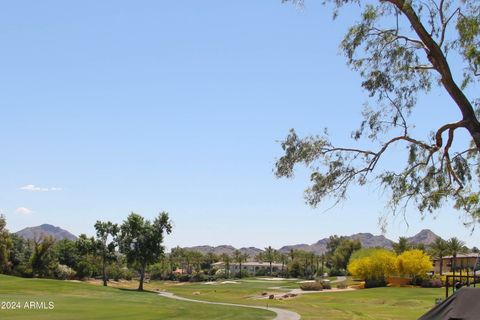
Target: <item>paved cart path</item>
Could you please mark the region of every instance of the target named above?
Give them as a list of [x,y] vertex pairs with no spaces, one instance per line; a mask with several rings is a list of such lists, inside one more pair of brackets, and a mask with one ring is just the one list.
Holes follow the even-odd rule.
[[169,292],[160,292],[159,295],[166,298],[174,299],[184,301],[207,304],[228,306],[237,307],[252,308],[266,310],[274,312],[277,316],[272,320],[300,320],[301,318],[299,314],[295,312],[290,311],[278,308],[271,307],[267,307],[248,305],[228,303],[217,302],[213,302],[201,300],[197,300],[188,298],[181,297]]

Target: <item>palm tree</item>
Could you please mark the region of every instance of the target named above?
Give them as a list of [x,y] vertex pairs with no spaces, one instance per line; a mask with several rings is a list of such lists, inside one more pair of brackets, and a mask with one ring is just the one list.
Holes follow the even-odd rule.
[[270,246],[268,247],[267,247],[262,255],[263,261],[268,262],[269,262],[270,268],[270,276],[272,276],[273,271],[272,267],[272,263],[276,261],[277,257],[277,251],[275,250]]
[[430,250],[432,254],[432,256],[440,260],[440,275],[442,275],[443,269],[443,257],[447,255],[449,252],[449,247],[447,241],[446,241],[439,237],[437,237],[434,242],[430,245]]
[[399,255],[408,250],[411,248],[411,245],[406,237],[399,237],[399,241],[397,243],[393,243],[392,245],[393,249],[397,255]]
[[242,254],[240,250],[235,250],[233,257],[234,261],[239,264],[239,277],[242,278],[242,263],[247,261],[248,257],[248,255],[243,253]]
[[221,254],[220,258],[224,264],[225,271],[225,275],[228,279],[229,275],[229,271],[231,258],[228,254],[224,253],[222,254]]
[[453,272],[453,281],[455,281],[455,274],[456,262],[457,254],[465,251],[465,242],[462,241],[455,237],[453,237],[447,241],[448,249],[449,254],[452,256],[451,261],[451,268]]
[[284,268],[285,266],[288,262],[289,258],[286,254],[282,253],[279,253],[278,255],[278,259],[281,261],[282,265],[282,270],[281,268],[282,276],[284,276]]
[[212,264],[218,261],[219,259],[217,255],[216,255],[212,252],[208,252],[205,256],[205,262],[208,266],[209,274],[211,274],[212,268]]

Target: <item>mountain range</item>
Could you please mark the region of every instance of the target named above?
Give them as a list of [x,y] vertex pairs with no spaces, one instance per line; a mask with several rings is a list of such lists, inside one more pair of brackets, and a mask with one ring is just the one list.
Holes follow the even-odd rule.
[[[370,233],[358,233],[350,236],[345,236],[346,238],[360,241],[363,247],[381,247],[391,249],[394,242],[382,235],[374,235]],[[326,249],[329,238],[324,238],[312,244],[302,244],[286,245],[277,250],[282,253],[288,253],[291,249],[298,250],[303,250],[308,252],[312,252],[316,254],[322,254],[326,252]],[[214,247],[214,246],[203,245],[201,246],[185,247],[185,249],[200,252],[204,254],[211,252],[219,255],[223,253],[232,254],[236,249],[235,247],[228,245],[222,245]],[[421,244],[429,245],[438,237],[435,233],[428,229],[424,229],[415,235],[407,238],[408,242],[414,244]],[[252,258],[263,250],[255,247],[239,248],[240,252],[248,254],[250,258]]]
[[[23,229],[14,233],[26,239],[33,239],[38,238],[44,235],[48,235],[52,236],[57,240],[67,239],[74,240],[78,238],[68,231],[58,227],[48,224],[42,224],[42,225]],[[374,235],[370,233],[358,233],[348,236],[344,236],[348,239],[359,240],[363,247],[381,247],[391,249],[394,242],[382,235]],[[329,238],[324,238],[312,244],[296,244],[283,246],[277,250],[282,253],[288,253],[293,249],[303,250],[308,252],[312,252],[316,254],[322,254],[326,252]],[[185,247],[185,249],[200,252],[205,255],[210,252],[219,255],[224,253],[232,255],[237,248],[230,245],[211,246],[207,245],[200,245],[202,246]],[[429,245],[438,237],[435,233],[428,229],[424,229],[412,237],[407,238],[408,242],[415,244],[422,244]],[[264,250],[254,247],[244,247],[237,250],[247,255],[252,259]]]

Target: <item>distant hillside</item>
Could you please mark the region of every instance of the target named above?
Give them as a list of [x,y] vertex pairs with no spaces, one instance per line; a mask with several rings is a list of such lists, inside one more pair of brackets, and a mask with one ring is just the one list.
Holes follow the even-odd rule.
[[[358,233],[358,234],[351,235],[345,237],[349,239],[359,240],[363,247],[377,247],[392,248],[392,241],[386,238],[382,235],[376,236],[370,233]],[[313,252],[316,254],[321,254],[325,253],[327,249],[326,249],[329,238],[324,238],[311,245],[304,244],[300,245],[291,245],[285,246],[280,248],[279,251],[283,253],[288,253],[292,249],[299,249],[304,250],[308,252]]]
[[[357,234],[346,236],[346,238],[359,240],[363,247],[381,247],[391,249],[394,241],[387,238],[382,235],[374,235],[370,233],[357,233]],[[315,243],[311,245],[304,244],[296,245],[285,246],[279,249],[280,252],[286,253],[293,249],[299,249],[318,254],[326,253],[326,246],[328,242],[328,238],[324,238]],[[427,245],[431,244],[438,236],[435,233],[428,229],[424,229],[415,235],[411,237],[407,238],[410,243],[417,244],[421,243]]]
[[72,234],[68,231],[58,227],[48,224],[43,224],[35,227],[30,227],[26,228],[14,233],[22,238],[31,240],[43,236],[48,235],[52,236],[57,240],[61,240],[66,239],[71,240],[75,240],[78,238]]
[[[232,246],[228,245],[222,245],[214,247],[212,246],[204,245],[202,246],[186,247],[183,249],[200,252],[203,254],[212,253],[219,255],[225,253],[229,255],[233,255],[234,251],[237,249]],[[240,248],[239,251],[249,256],[249,260],[253,260],[253,258],[259,253],[263,251],[260,248],[250,247],[248,248]]]
[[424,229],[412,237],[407,238],[408,242],[416,244],[423,243],[421,244],[429,245],[434,242],[437,237],[439,237],[439,236],[435,234],[435,233],[428,229]]
[[[358,233],[350,236],[345,236],[346,238],[351,239],[359,240],[363,247],[379,247],[391,249],[394,241],[391,240],[382,235],[374,235],[370,233]],[[303,250],[309,252],[313,252],[316,254],[322,254],[326,252],[326,248],[329,238],[324,238],[312,244],[297,244],[284,246],[277,250],[282,253],[288,253],[292,250]],[[217,247],[207,246],[199,246],[184,248],[189,250],[198,251],[204,254],[211,252],[219,255],[223,253],[232,254],[237,249],[232,246],[228,245],[222,245]],[[407,238],[410,243],[418,244],[421,243],[428,245],[432,243],[438,236],[430,230],[424,229],[414,236]],[[247,253],[251,259],[264,250],[254,247],[244,248],[238,249],[243,253]]]

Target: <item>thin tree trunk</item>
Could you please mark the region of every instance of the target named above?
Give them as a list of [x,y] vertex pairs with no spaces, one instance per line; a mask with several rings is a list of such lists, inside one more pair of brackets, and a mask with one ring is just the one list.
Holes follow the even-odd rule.
[[107,282],[106,267],[106,261],[105,256],[103,256],[102,267],[103,282],[103,286],[107,286]]
[[440,257],[440,276],[442,276],[443,262],[443,257]]
[[138,289],[138,291],[143,291],[144,289],[144,285],[145,271],[145,267],[146,269],[145,265],[142,265],[140,277],[140,281]]

